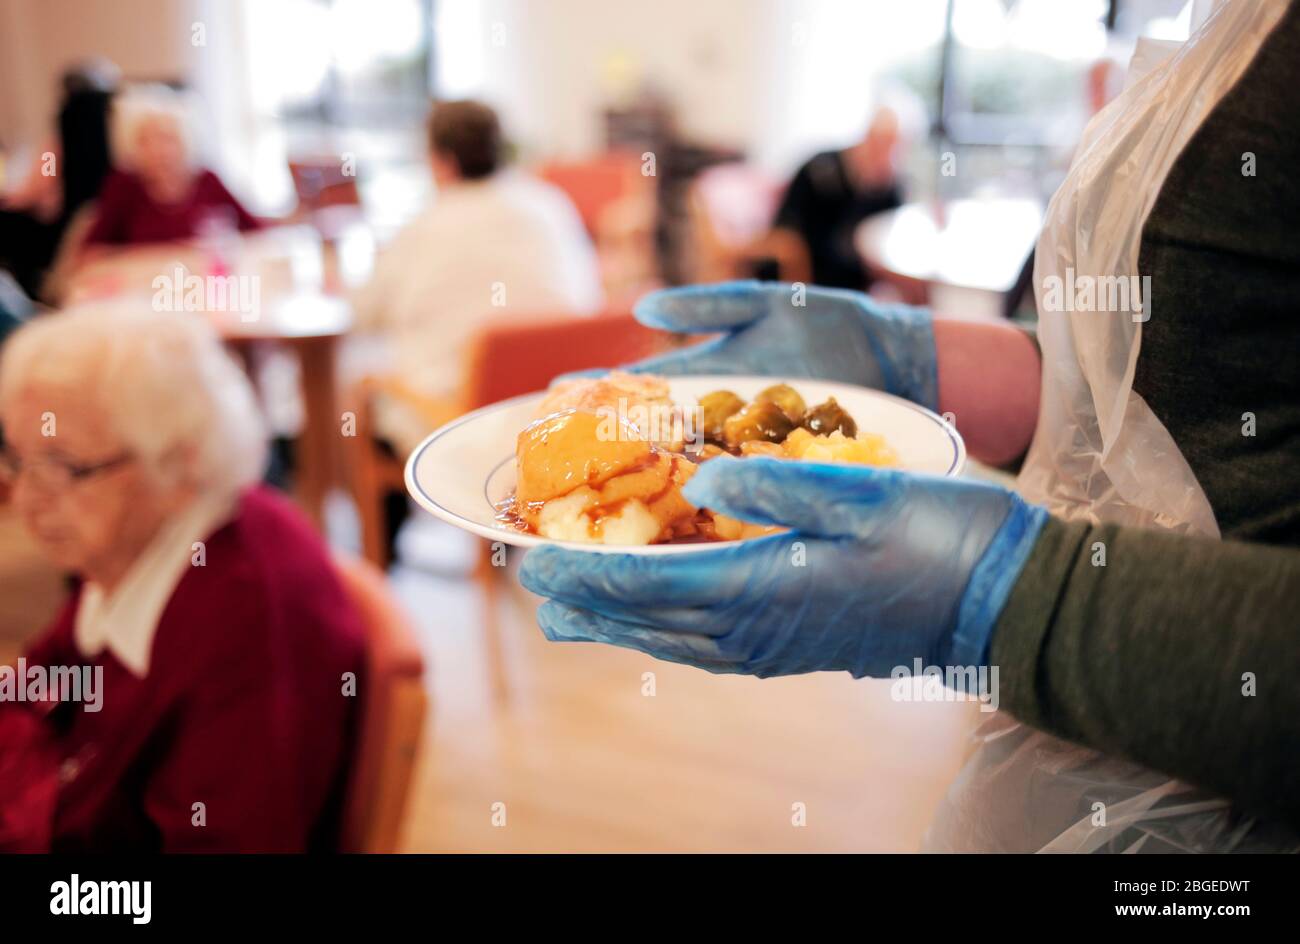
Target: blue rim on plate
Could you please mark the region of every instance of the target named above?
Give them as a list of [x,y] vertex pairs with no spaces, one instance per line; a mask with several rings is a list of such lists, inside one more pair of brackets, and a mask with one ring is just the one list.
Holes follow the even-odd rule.
[[[424,454],[446,436],[487,414],[503,410],[543,396],[547,391],[535,391],[483,406],[451,421],[435,430],[414,449],[405,464],[404,479],[408,493],[427,510],[447,522],[489,540],[488,536],[481,533],[482,523],[448,507],[423,488],[417,478],[416,471]],[[938,426],[952,447],[952,459],[944,475],[952,476],[960,472],[966,458],[964,442],[952,424],[929,409],[892,394],[868,388],[859,388],[875,397],[890,401]],[[638,548],[550,541],[542,536],[516,530],[501,525],[491,530],[505,540],[511,537],[532,539],[527,544],[555,543],[570,547],[601,552],[634,551]],[[485,505],[495,513],[498,509],[489,492],[490,485],[503,466],[515,459],[512,450],[493,464],[482,481],[481,492]],[[751,375],[736,375],[728,378],[734,381],[750,381],[758,379],[796,384],[801,380],[814,383],[828,383],[849,387],[856,386],[837,381],[822,381],[815,378],[757,378]],[[713,542],[708,544],[680,545],[686,548],[701,549],[733,542]],[[666,377],[667,381],[705,379],[701,377]],[[673,545],[651,545],[651,547],[677,547]]]

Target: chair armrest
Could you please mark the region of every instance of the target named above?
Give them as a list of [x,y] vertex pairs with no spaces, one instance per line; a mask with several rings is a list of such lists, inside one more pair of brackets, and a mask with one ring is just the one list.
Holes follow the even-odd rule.
[[387,375],[370,375],[361,379],[354,388],[354,402],[368,414],[376,397],[386,397],[400,403],[414,412],[433,429],[463,414],[465,410],[462,402],[457,397],[435,398],[414,389],[397,376]]

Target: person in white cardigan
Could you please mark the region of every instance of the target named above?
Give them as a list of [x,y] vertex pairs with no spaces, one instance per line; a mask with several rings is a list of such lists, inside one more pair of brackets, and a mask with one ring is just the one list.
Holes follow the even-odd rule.
[[[466,348],[477,330],[493,319],[596,313],[603,302],[596,256],[576,210],[563,191],[505,166],[503,137],[497,115],[489,106],[471,100],[435,104],[429,122],[430,163],[438,191],[432,203],[382,251],[373,278],[354,298],[358,329],[385,337],[395,375],[411,390],[433,398],[454,394],[462,380]],[[377,404],[376,423],[380,436],[404,455],[429,431],[424,423],[394,402]]]

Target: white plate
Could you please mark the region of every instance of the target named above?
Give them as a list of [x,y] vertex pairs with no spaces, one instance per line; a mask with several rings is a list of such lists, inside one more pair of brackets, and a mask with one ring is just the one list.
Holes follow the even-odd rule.
[[[507,498],[516,484],[515,447],[518,434],[534,419],[543,391],[492,404],[464,416],[434,431],[411,454],[405,472],[406,487],[418,504],[446,522],[487,539],[521,547],[557,544],[586,551],[649,554],[690,553],[715,547],[724,542],[623,546],[558,542],[519,531],[497,520],[497,505]],[[811,405],[833,396],[855,420],[860,431],[882,434],[899,455],[902,468],[939,475],[958,476],[966,463],[966,449],[957,430],[931,411],[894,396],[848,384],[802,379],[787,380]],[[673,399],[681,406],[692,406],[702,394],[725,387],[747,400],[782,378],[710,375],[667,379]]]

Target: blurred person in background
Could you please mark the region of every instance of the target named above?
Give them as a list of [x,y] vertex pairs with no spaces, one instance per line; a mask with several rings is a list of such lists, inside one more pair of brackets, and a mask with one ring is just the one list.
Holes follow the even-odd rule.
[[[429,118],[429,157],[437,192],[432,204],[392,240],[380,257],[372,280],[355,298],[357,329],[381,335],[388,343],[397,380],[414,395],[432,400],[455,398],[462,382],[468,346],[477,330],[490,320],[596,313],[603,301],[596,255],[575,208],[562,190],[505,166],[503,133],[496,111],[481,102],[465,100],[436,103]],[[428,423],[396,401],[382,400],[375,407],[379,436],[404,456],[429,432]],[[408,510],[406,495],[394,493],[389,502],[390,536],[394,536]]]
[[106,59],[94,59],[69,69],[62,78],[63,98],[57,117],[57,136],[47,144],[19,185],[0,197],[0,267],[9,270],[26,293],[32,297],[40,294],[42,278],[54,259],[64,235],[80,210],[97,197],[111,169],[108,125],[110,106],[119,81],[119,69]]
[[265,458],[265,436],[249,383],[208,326],[199,319],[146,311],[90,308],[40,318],[14,332],[0,361],[0,411],[5,439],[0,465],[18,515],[47,557],[74,577],[70,600],[26,653],[21,677],[66,667],[88,679],[80,700],[14,696],[15,675],[0,708],[0,849],[36,851],[298,851],[331,846],[356,719],[355,699],[344,695],[345,674],[362,672],[364,633],[320,539],[293,506],[257,483]]
[[799,168],[788,187],[773,223],[774,228],[792,231],[801,237],[810,252],[814,283],[828,287],[866,289],[871,279],[854,245],[854,231],[863,220],[880,212],[897,208],[904,202],[897,169],[899,155],[914,130],[909,119],[913,111],[900,102],[878,106],[862,139],[845,149],[817,153]]
[[103,252],[105,248],[190,240],[217,232],[248,231],[260,228],[260,222],[232,195],[214,172],[197,164],[191,135],[193,118],[188,100],[183,94],[161,85],[135,87],[121,94],[112,106],[112,142],[116,171],[105,180],[94,221],[87,236],[84,258]]

